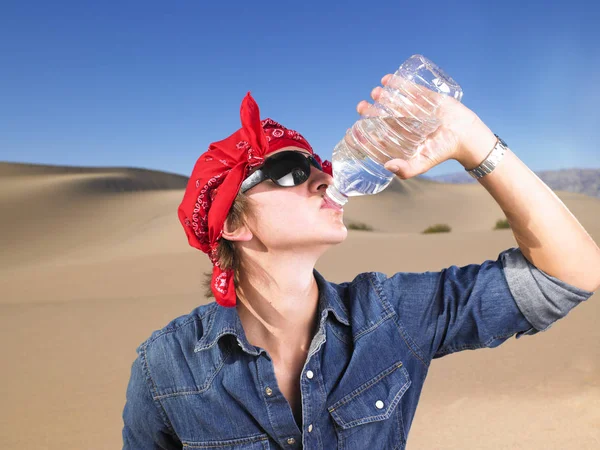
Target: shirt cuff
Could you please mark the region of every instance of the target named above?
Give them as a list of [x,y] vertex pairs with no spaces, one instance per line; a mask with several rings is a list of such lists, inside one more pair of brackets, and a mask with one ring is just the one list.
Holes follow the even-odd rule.
[[540,331],[546,331],[557,320],[567,315],[569,311],[581,302],[587,300],[593,293],[571,285],[544,272],[529,262],[524,256],[519,248],[512,248],[502,253],[502,260],[504,271],[510,291],[522,313],[533,328],[517,333],[517,338],[524,334],[528,335],[535,334]]

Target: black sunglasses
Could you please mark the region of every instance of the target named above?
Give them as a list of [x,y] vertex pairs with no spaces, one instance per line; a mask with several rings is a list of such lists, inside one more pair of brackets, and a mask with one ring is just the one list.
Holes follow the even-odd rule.
[[240,190],[243,193],[265,180],[269,179],[279,186],[284,187],[290,187],[297,186],[305,182],[310,177],[311,169],[311,165],[322,171],[322,166],[313,156],[296,151],[291,150],[281,152],[267,158],[261,167],[255,171],[243,181]]

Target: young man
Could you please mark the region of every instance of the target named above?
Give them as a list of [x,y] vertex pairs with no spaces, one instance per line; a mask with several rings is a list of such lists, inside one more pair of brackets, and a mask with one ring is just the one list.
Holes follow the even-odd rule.
[[[428,141],[420,156],[410,161],[392,160],[385,165],[403,179],[423,173],[446,159],[456,159],[468,170],[479,167],[480,182],[504,210],[520,247],[502,251],[497,260],[425,273],[398,273],[390,278],[381,273],[361,273],[351,282],[336,284],[328,282],[313,268],[322,253],[348,236],[342,221],[343,211],[324,202],[325,189],[332,183],[330,163],[322,162],[302,136],[269,119],[261,121],[257,104],[248,94],[241,105],[242,128],[224,140],[214,143],[197,161],[178,213],[190,244],[208,254],[214,265],[211,286],[216,302],[201,306],[154,332],[138,349],[138,357],[133,364],[124,413],[124,449],[265,449],[269,448],[310,449],[403,449],[431,360],[460,350],[498,346],[510,337],[543,332],[580,302],[590,297],[600,284],[600,250],[560,200],[469,110],[458,102],[447,102],[439,114],[443,126]],[[364,113],[370,104],[361,101],[357,111]],[[375,88],[371,96],[379,98],[382,89]]]

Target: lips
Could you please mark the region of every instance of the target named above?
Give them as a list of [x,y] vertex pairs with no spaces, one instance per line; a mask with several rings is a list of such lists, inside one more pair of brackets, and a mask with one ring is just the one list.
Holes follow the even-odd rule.
[[339,205],[333,201],[329,200],[327,196],[323,197],[323,202],[321,208],[327,208],[332,209],[343,212],[343,208]]

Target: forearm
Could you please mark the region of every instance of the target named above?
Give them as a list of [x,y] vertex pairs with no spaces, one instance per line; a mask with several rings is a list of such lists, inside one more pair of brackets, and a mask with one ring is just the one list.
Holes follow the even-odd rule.
[[[552,190],[535,175],[510,149],[494,171],[478,180],[485,187],[503,210],[522,253],[531,263],[544,272],[572,285],[588,291],[596,291],[600,286],[600,249],[579,222]],[[463,156],[456,159],[467,169],[471,169],[479,165],[486,157],[495,144],[496,139],[486,126],[475,137],[469,150],[465,150]]]

